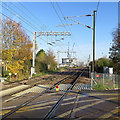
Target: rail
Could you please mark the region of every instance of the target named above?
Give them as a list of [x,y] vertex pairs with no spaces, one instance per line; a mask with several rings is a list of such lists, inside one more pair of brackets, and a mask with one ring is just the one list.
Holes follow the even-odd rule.
[[71,84],[67,89],[65,92],[58,101],[51,109],[46,115],[44,119],[44,120],[52,118],[52,117],[56,111],[59,106],[62,102],[64,98],[70,91],[74,86],[78,78],[84,73],[85,69],[81,72],[83,73],[78,73],[77,77],[74,79],[73,80],[71,83]]
[[15,112],[21,108],[25,106],[40,96],[41,96],[48,91],[53,89],[56,85],[58,85],[62,82],[68,79],[76,74],[76,72],[71,75],[59,81],[52,86],[43,91],[37,95],[26,101],[15,108],[3,116],[2,115],[2,120],[3,120]]

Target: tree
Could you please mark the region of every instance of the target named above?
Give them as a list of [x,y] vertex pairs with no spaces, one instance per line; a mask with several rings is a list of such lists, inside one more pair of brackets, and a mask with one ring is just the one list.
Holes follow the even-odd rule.
[[57,63],[55,61],[55,57],[52,51],[50,50],[46,51],[48,52],[46,54],[45,51],[42,49],[39,51],[38,52],[36,55],[36,72],[47,71],[48,70],[52,71],[55,70],[55,69],[57,65]]
[[12,73],[13,74],[17,72],[18,75],[27,73],[30,71],[31,64],[30,59],[32,59],[32,46],[33,46],[29,36],[27,35],[25,31],[22,27],[21,23],[17,23],[14,21],[10,19],[7,19],[7,18],[3,20],[2,25],[2,59],[7,66],[8,67],[8,71]]
[[99,58],[99,59],[95,61],[95,68],[96,72],[104,73],[103,72],[103,67],[107,66],[105,67],[111,67],[112,66],[112,62],[109,58],[103,57],[104,58]]
[[110,53],[109,51],[110,55],[109,58],[112,60],[114,69],[115,71],[115,73],[119,73],[120,75],[120,24],[117,30],[116,28],[115,32],[114,30],[112,34],[113,36],[113,43],[110,49]]
[[36,55],[36,72],[47,71],[48,67],[47,56],[44,50],[42,49],[39,51],[38,52]]
[[55,62],[55,57],[53,51],[51,51],[50,49],[47,51],[48,63],[50,67],[49,70],[55,70],[55,69],[57,65],[56,60]]

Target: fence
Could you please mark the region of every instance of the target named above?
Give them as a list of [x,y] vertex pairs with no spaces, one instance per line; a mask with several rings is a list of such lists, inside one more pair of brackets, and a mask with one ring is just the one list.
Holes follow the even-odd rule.
[[100,85],[108,89],[112,89],[119,88],[120,79],[120,75],[115,74],[111,74],[99,73],[94,73],[96,74],[91,73],[90,77],[91,75],[91,85],[94,89],[95,86],[99,84]]

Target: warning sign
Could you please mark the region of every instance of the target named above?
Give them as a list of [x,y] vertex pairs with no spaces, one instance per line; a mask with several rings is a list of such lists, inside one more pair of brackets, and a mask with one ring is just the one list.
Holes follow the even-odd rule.
[[97,74],[96,77],[99,78],[99,74]]

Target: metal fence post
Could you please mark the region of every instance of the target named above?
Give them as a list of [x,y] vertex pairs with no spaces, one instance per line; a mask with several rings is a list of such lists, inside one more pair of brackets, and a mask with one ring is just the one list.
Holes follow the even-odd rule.
[[104,72],[103,74],[103,87],[104,85]]
[[112,74],[113,83],[113,87],[115,90],[115,76],[116,75]]
[[93,71],[91,74],[91,89],[92,91],[93,81]]

